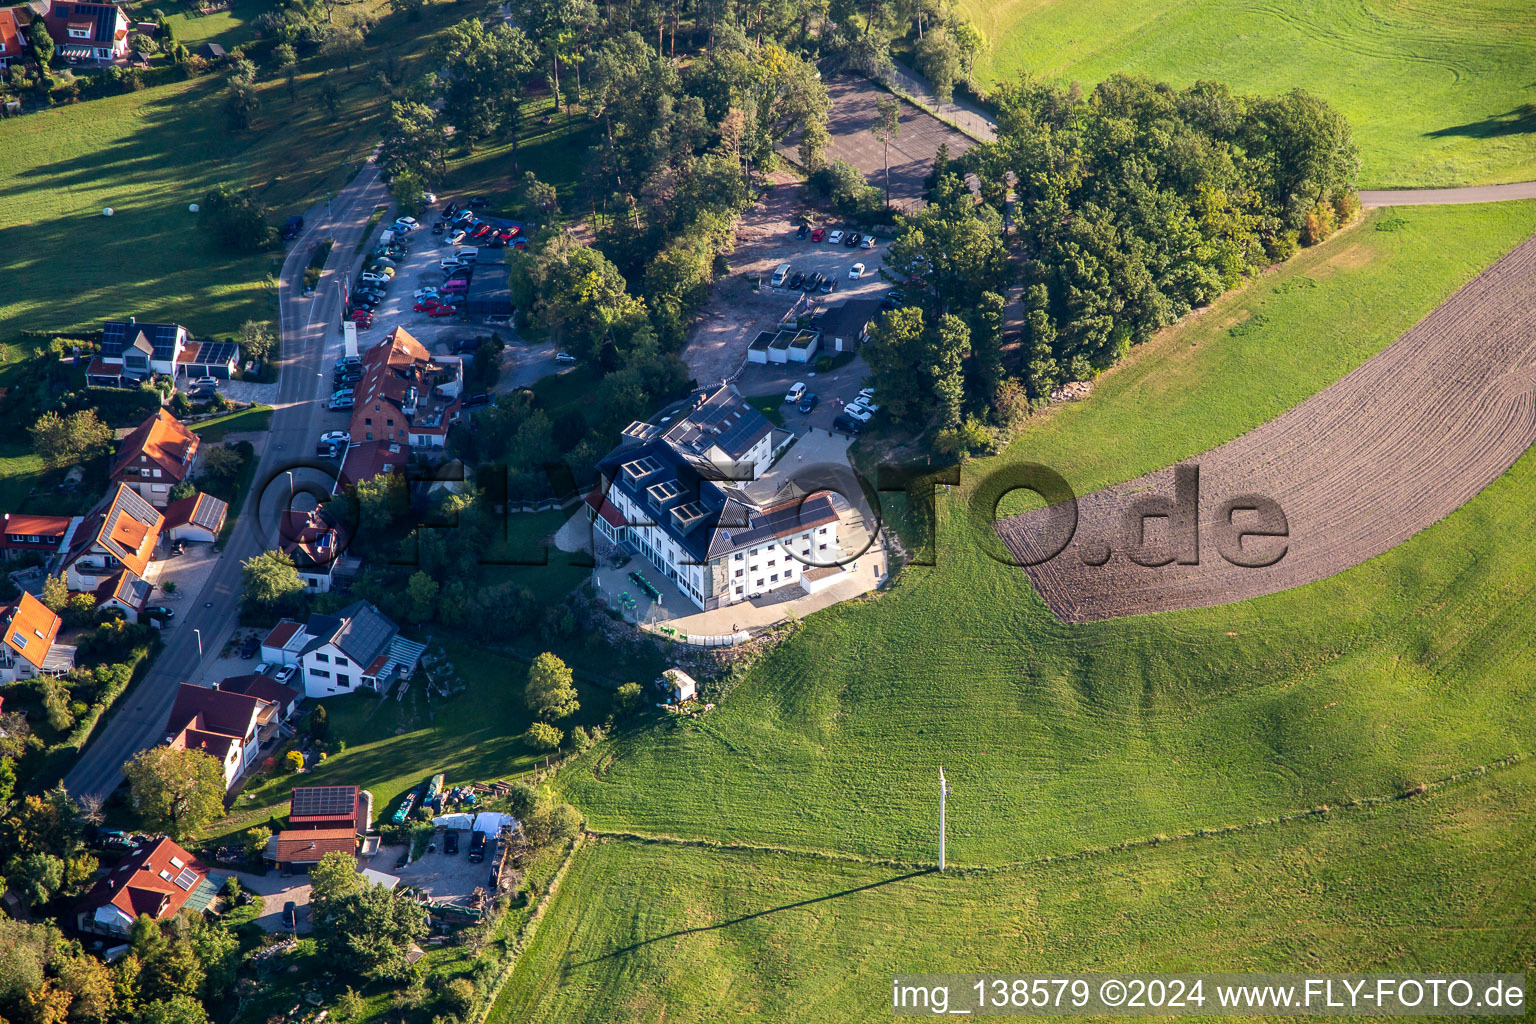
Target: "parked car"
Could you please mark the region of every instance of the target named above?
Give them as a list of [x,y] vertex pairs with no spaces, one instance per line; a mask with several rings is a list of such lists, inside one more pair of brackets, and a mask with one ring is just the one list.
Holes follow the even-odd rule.
[[470,395],[464,399],[462,404],[464,408],[471,408],[488,405],[489,403],[489,395],[483,392]]
[[817,227],[812,232],[810,238],[811,242],[820,243],[825,239],[826,231],[825,227]]
[[391,280],[395,277],[397,272],[393,263],[381,261],[373,263],[369,272],[382,276],[387,279]]
[[798,406],[799,412],[806,414],[812,412],[819,402],[819,398],[814,392],[806,395]]
[[427,286],[417,289],[413,294],[413,298],[419,300],[425,298],[434,298],[438,296],[438,288],[434,286]]
[[494,229],[494,225],[486,223],[482,223],[477,227],[473,228],[469,233],[471,238],[481,238],[487,235]]
[[332,402],[343,400],[352,400],[354,396],[354,391],[350,388],[342,388],[334,391],[331,397]]
[[867,250],[873,249],[875,245],[875,238],[871,235],[865,235],[860,242],[860,248]]
[[353,312],[351,320],[360,328],[371,328],[374,318],[372,313],[367,310],[360,309]]
[[454,257],[448,257],[440,260],[440,267],[443,271],[451,273],[460,269],[464,266],[464,262]]
[[322,435],[321,440],[325,442],[331,442],[348,443],[350,440],[350,431],[340,430],[328,432]]
[[472,834],[468,857],[471,862],[480,862],[484,859],[487,836],[484,832],[476,831]]
[[456,855],[459,851],[459,839],[457,830],[450,829],[445,832],[444,839],[444,853],[447,855]]
[[459,260],[462,264],[471,264],[476,262],[480,251],[474,247],[466,247],[455,250],[452,258]]
[[482,196],[478,196],[468,199],[468,206],[471,208],[486,208],[489,204],[489,199]]
[[844,235],[844,231],[840,230],[833,230],[827,240],[833,245],[837,245],[842,243]]
[[799,402],[803,397],[808,389],[804,382],[795,382],[788,390],[784,399],[784,404],[791,404]]
[[442,303],[436,298],[425,298],[414,303],[412,307],[413,312],[429,312],[437,307]]
[[293,901],[286,901],[283,908],[282,915],[283,925],[291,930],[296,930],[297,924],[297,904]]
[[449,238],[449,242],[456,245],[465,239],[467,233],[462,230],[456,230]]
[[857,247],[860,243],[863,236],[856,231],[850,231],[846,237],[844,243],[848,248]]
[[162,605],[146,607],[143,611],[143,614],[153,618],[158,618],[168,620],[174,618],[174,610]]
[[901,292],[893,289],[887,292],[882,299],[880,308],[883,312],[900,308],[904,305],[904,298]]
[[828,294],[835,291],[838,286],[838,282],[835,276],[829,275],[822,280],[819,290],[822,294]]
[[446,228],[446,224],[442,222],[434,224],[431,230],[434,235],[442,235]]
[[190,388],[196,391],[216,390],[220,387],[220,383],[219,379],[210,376],[193,379],[189,384]]
[[812,272],[806,279],[803,285],[804,292],[815,292],[818,288],[824,277],[818,272]]
[[332,398],[329,403],[330,410],[346,410],[354,408],[355,402],[349,394],[346,398]]
[[866,423],[872,418],[873,413],[856,402],[845,406],[843,410],[843,415],[855,420],[861,424]]
[[852,404],[859,406],[872,414],[880,411],[881,406],[874,401],[872,397],[867,398],[861,394],[859,398]]
[[865,265],[861,262],[853,264],[849,271],[849,280],[860,280],[865,272]]
[[287,241],[296,238],[302,233],[304,226],[304,220],[302,216],[298,215],[292,215],[286,221],[282,231],[282,240]]
[[874,387],[870,387],[859,390],[856,400],[861,403],[866,404],[872,401],[876,393]]
[[851,418],[844,414],[839,414],[833,421],[833,428],[850,434],[857,434],[861,432],[863,428],[863,422]]
[[808,235],[810,231],[808,224],[803,222],[798,225],[796,233],[796,239],[805,239]]
[[239,649],[240,657],[244,660],[252,660],[260,650],[260,641],[256,635],[249,635],[242,642]]
[[364,272],[359,279],[362,284],[387,285],[390,279],[384,275],[371,272]]
[[458,311],[456,305],[447,304],[439,305],[428,311],[428,317],[439,318],[457,315]]
[[351,304],[354,311],[360,310],[372,312],[377,307],[378,303],[376,300],[368,299],[357,299]]
[[278,670],[274,677],[278,683],[286,683],[296,674],[297,666],[284,666]]
[[789,290],[799,290],[801,287],[805,278],[805,273],[797,271],[793,274],[788,283]]
[[409,216],[399,216],[394,223],[397,225],[403,225],[410,229],[415,229],[419,224],[416,218]]
[[577,357],[566,351],[558,351],[555,356],[555,362],[565,364],[573,364],[578,362]]

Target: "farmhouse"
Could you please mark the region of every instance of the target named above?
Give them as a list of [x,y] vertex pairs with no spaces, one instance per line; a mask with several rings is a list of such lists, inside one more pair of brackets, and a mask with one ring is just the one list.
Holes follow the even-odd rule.
[[680,405],[663,411],[654,422],[636,422],[625,429],[620,446],[598,463],[602,484],[587,497],[588,514],[598,534],[625,549],[645,556],[701,609],[710,610],[802,584],[802,572],[837,555],[838,513],[825,493],[759,502],[737,481],[750,481],[765,472],[790,436],[779,433],[728,384],[715,389],[700,391]]
[[2,613],[5,617],[4,642],[0,649],[0,682],[11,682],[43,676],[60,677],[73,668],[76,651],[74,646],[55,643],[61,622],[60,618],[33,595],[23,592],[17,601]]
[[303,624],[287,619],[281,620],[262,642],[262,657],[267,663],[298,667],[305,695],[318,698],[356,691],[361,688],[383,691],[399,676],[410,675],[419,661],[425,646],[398,636],[398,627],[369,602],[358,601],[332,615],[314,614]]
[[201,749],[223,765],[226,789],[255,762],[263,741],[274,735],[280,722],[278,704],[247,694],[185,683],[181,683],[168,721],[165,742],[177,749]]
[[163,516],[133,489],[120,482],[110,499],[82,519],[61,546],[60,566],[70,590],[95,592],[105,580],[116,577],[123,568],[141,578],[152,559],[164,520]]
[[[463,385],[462,360],[452,356],[434,356],[402,327],[396,327],[386,338],[362,354],[362,376],[354,388],[355,402],[350,427],[353,446],[348,452],[341,475],[351,483],[376,475],[383,461],[402,468],[412,449],[443,449],[450,425],[458,419]],[[380,458],[380,451],[401,455],[397,461]]]
[[320,593],[329,592],[341,554],[347,547],[348,535],[322,506],[307,512],[292,510],[286,512],[281,531],[280,549],[291,557],[308,591]]
[[199,437],[164,409],[158,409],[124,438],[109,475],[112,482],[130,486],[152,504],[163,509],[169,504],[169,492],[173,486],[185,479],[191,471],[200,442]]
[[116,4],[53,1],[44,19],[45,27],[56,44],[57,53],[66,60],[99,64],[110,63],[126,55],[131,21],[124,9]]
[[144,843],[103,877],[77,907],[75,913],[76,928],[82,932],[127,938],[138,916],[145,915],[157,921],[172,918],[183,909],[204,911],[216,896],[217,886],[205,867],[190,854],[169,838]]
[[196,542],[213,543],[218,539],[227,518],[228,507],[225,501],[200,491],[193,495],[170,504],[165,509],[164,532],[173,540],[188,540]]

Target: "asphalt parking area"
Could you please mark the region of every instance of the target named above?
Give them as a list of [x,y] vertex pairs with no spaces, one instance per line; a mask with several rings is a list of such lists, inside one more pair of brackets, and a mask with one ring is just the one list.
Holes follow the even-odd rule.
[[402,885],[417,888],[434,902],[453,902],[468,903],[475,888],[490,888],[491,852],[494,847],[494,839],[487,845],[487,858],[477,863],[469,859],[470,831],[458,829],[459,853],[450,855],[444,852],[444,833],[438,833],[433,840],[434,849],[407,865],[396,868],[389,854],[404,853],[402,848],[383,849],[374,862],[374,867],[399,877]]

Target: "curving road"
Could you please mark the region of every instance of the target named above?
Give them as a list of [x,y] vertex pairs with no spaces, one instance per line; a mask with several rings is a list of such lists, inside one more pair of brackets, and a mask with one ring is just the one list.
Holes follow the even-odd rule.
[[[203,669],[215,659],[238,620],[242,561],[272,546],[274,510],[286,503],[286,472],[294,461],[310,458],[318,433],[344,425],[344,417],[323,408],[330,384],[323,370],[340,354],[341,340],[334,327],[340,320],[339,280],[354,272],[362,257],[355,250],[374,207],[391,203],[372,158],[355,177],[329,204],[319,204],[306,215],[307,229],[293,245],[283,263],[279,284],[279,315],[282,350],[278,401],[251,491],[226,547],[199,593],[186,595],[173,628],[166,631],[164,648],[144,678],[122,697],[104,726],[63,781],[72,795],[105,798],[122,782],[122,766],[132,755],[161,739],[179,682],[205,678]],[[303,294],[303,273],[314,244],[329,237],[335,241],[314,295]],[[264,492],[262,483],[276,479],[280,485]],[[199,653],[198,629],[204,653]]]

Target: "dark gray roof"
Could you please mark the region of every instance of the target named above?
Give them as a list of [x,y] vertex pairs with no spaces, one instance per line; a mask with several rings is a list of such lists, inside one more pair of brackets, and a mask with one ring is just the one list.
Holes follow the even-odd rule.
[[128,346],[132,345],[138,334],[142,332],[153,346],[153,358],[162,360],[174,358],[175,342],[179,329],[178,325],[123,321],[109,321],[104,324],[101,351],[102,357],[120,357]]
[[365,668],[385,649],[399,628],[368,601],[358,601],[332,615],[311,615],[305,631],[316,638],[305,646],[305,653],[331,642],[348,657]]
[[732,385],[723,385],[712,391],[700,391],[691,397],[692,408],[686,410],[683,418],[667,430],[665,437],[671,443],[689,453],[701,455],[712,447],[719,447],[731,459],[741,459],[773,428],[766,418],[744,400]]
[[202,342],[198,347],[197,355],[192,359],[190,365],[195,366],[226,366],[236,359],[238,352],[238,347],[235,343],[227,342]]

